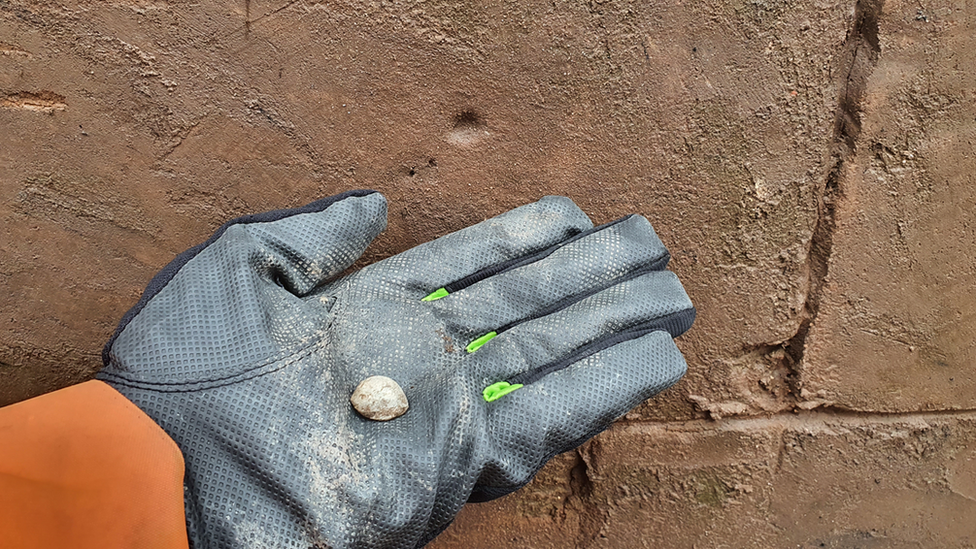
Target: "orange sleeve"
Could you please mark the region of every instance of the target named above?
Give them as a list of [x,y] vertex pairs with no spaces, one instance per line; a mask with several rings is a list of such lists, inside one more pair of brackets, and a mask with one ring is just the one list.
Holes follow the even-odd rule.
[[79,549],[129,548],[134,549],[184,549],[188,548],[183,501],[183,458],[177,446],[155,422],[118,392],[101,381],[90,381],[0,409],[0,543],[4,548],[45,549],[60,547]]

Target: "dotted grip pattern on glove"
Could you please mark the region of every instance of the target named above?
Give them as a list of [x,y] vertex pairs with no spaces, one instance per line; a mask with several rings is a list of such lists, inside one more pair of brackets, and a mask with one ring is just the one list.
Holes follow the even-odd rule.
[[[672,339],[690,327],[695,311],[675,274],[665,270],[669,255],[648,222],[636,214],[597,228],[569,198],[548,197],[412,249],[335,280],[386,226],[386,201],[377,192],[353,191],[296,209],[242,218],[226,223],[209,241],[179,256],[156,277],[105,348],[105,368],[98,375],[143,409],[177,442],[186,460],[185,495],[189,537],[193,547],[368,548],[420,548],[448,526],[465,502],[493,499],[522,487],[554,455],[578,446],[642,401],[677,382],[687,367]],[[353,410],[348,398],[360,381],[375,374],[390,377],[402,387],[410,403],[406,414],[389,422],[368,421]],[[483,389],[504,380],[524,385],[490,403],[482,397]],[[472,353],[468,345],[493,331],[497,334]],[[443,287],[451,290],[436,300],[423,299]]]

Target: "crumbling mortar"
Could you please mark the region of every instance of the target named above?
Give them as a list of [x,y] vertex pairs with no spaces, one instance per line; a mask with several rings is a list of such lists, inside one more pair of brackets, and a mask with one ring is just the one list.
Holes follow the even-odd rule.
[[842,418],[858,418],[874,420],[903,419],[936,419],[968,416],[976,413],[976,409],[963,408],[959,409],[925,410],[899,411],[878,411],[856,410],[833,404],[827,404],[813,410],[806,411],[806,413]]
[[832,404],[826,404],[814,409],[807,410],[798,408],[779,413],[748,414],[725,416],[720,419],[708,418],[691,418],[684,420],[674,420],[665,422],[645,420],[626,422],[626,428],[639,429],[643,426],[659,428],[663,426],[681,429],[694,424],[731,424],[745,422],[765,423],[770,421],[775,422],[847,420],[882,423],[896,421],[923,421],[959,418],[976,420],[976,408],[917,411],[871,411],[850,409]]

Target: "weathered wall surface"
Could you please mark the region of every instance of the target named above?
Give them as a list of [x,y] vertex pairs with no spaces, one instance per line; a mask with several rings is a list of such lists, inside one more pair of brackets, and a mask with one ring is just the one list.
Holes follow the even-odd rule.
[[580,451],[558,457],[525,491],[490,504],[468,507],[435,547],[972,547],[976,542],[976,411],[976,157],[976,7],[964,1],[718,0],[666,4],[635,2],[257,1],[180,3],[163,1],[63,2],[0,0],[0,405],[89,378],[99,368],[100,347],[156,270],[232,216],[297,205],[351,188],[377,188],[390,199],[390,227],[363,260],[372,262],[549,193],[569,195],[599,223],[636,211],[648,217],[673,252],[672,264],[700,311],[694,329],[679,340],[690,370],[681,384],[638,409]]

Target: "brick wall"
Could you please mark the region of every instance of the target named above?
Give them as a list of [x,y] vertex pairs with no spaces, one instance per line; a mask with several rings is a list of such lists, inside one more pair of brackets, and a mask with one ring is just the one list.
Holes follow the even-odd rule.
[[672,263],[700,312],[694,329],[678,341],[690,364],[685,380],[576,452],[560,456],[520,493],[489,504],[468,506],[435,547],[972,547],[976,542],[976,413],[976,209],[975,11],[965,2],[834,1],[572,2],[259,2],[175,4],[149,0],[54,3],[15,1],[0,2],[0,403],[8,403],[89,378],[98,369],[100,347],[153,274],[177,253],[203,240],[224,220],[245,213],[292,206],[351,188],[377,188],[390,199],[390,225],[363,261],[377,260],[550,193],[570,196],[599,223],[636,211],[648,217],[674,255]]

